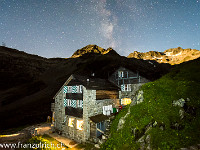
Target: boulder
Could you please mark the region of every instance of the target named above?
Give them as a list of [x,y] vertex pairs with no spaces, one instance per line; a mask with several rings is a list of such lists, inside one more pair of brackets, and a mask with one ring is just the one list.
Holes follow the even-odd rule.
[[173,101],[173,106],[176,106],[183,107],[186,102],[183,98],[180,99],[176,101]]
[[95,144],[95,148],[101,149],[100,148],[99,144]]
[[138,92],[137,97],[137,104],[141,103],[141,101],[142,103],[144,99],[143,95],[143,91],[142,90]]

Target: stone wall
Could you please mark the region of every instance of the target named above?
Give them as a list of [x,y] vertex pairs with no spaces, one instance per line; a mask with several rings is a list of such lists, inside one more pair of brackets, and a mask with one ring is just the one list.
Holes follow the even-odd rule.
[[140,83],[138,84],[131,84],[131,91],[119,91],[119,98],[120,100],[124,98],[129,98],[133,101],[134,98],[136,93],[139,89],[144,83]]
[[55,98],[55,110],[54,108],[55,116],[55,125],[54,125],[56,130],[61,131],[62,131],[62,124],[64,121],[65,114],[65,110],[63,104],[64,97],[63,90],[61,90]]
[[[62,125],[63,129],[62,131],[62,135],[67,137],[76,141],[81,142],[83,141],[83,130],[81,130],[77,129],[77,120],[83,120],[83,118],[78,118],[71,116],[66,115],[66,122]],[[74,118],[74,125],[73,127],[69,126],[68,127],[69,119],[70,118]]]
[[[56,97],[55,100],[55,111],[54,109],[55,115],[55,129],[60,132],[62,133],[62,135],[75,140],[79,142],[85,142],[90,139],[90,127],[91,123],[89,117],[104,113],[103,112],[103,106],[112,105],[114,106],[112,107],[116,107],[115,104],[120,100],[113,100],[109,99],[101,100],[96,100],[96,90],[90,90],[83,87],[83,118],[78,118],[73,116],[65,115],[65,108],[63,104],[65,96],[62,89]],[[77,129],[77,120],[83,120],[83,130],[81,130]],[[69,117],[70,118],[74,118],[74,126],[72,127],[68,126]]]
[[84,91],[83,94],[83,113],[84,129],[84,141],[89,140],[90,136],[90,121],[89,117],[94,116],[100,114],[104,113],[103,112],[103,106],[111,105],[115,106],[113,104],[113,100],[109,99],[103,100],[96,100],[96,90],[89,90],[84,87],[83,90]]
[[[55,110],[54,108],[55,116],[55,122],[54,127],[56,131],[62,133],[62,135],[75,140],[81,142],[83,141],[83,130],[80,130],[76,128],[77,126],[77,120],[83,120],[83,118],[77,118],[73,116],[71,116],[65,115],[64,99],[66,95],[62,89],[58,94],[55,99]],[[74,126],[72,127],[68,126],[69,117],[70,118],[74,118]]]

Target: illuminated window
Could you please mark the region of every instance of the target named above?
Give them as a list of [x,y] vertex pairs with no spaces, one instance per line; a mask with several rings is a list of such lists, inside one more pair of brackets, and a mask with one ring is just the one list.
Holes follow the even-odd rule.
[[129,98],[125,98],[121,99],[121,104],[126,105],[130,104],[131,103],[131,99]]
[[69,118],[69,122],[68,126],[73,127],[74,127],[74,120],[76,119],[72,118]]
[[77,129],[82,130],[83,130],[83,120],[77,120]]

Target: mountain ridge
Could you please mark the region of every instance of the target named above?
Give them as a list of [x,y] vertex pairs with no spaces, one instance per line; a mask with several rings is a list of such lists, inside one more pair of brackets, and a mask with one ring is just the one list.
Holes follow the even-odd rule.
[[127,58],[134,58],[148,60],[154,60],[160,63],[168,63],[172,65],[177,64],[179,64],[183,62],[195,59],[200,57],[200,51],[195,49],[189,49],[191,48],[185,49],[184,49],[180,47],[176,48],[172,48],[168,49],[163,52],[152,51],[146,52],[139,52],[135,51],[127,56]]

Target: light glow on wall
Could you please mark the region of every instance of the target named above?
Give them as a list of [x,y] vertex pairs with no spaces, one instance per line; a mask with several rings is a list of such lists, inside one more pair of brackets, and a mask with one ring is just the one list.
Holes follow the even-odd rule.
[[121,99],[121,104],[126,105],[130,104],[131,103],[131,99],[129,98],[125,98]]
[[73,127],[74,127],[74,120],[76,119],[72,118],[69,118],[69,121],[68,126]]
[[83,130],[83,120],[77,120],[77,129],[82,130]]

